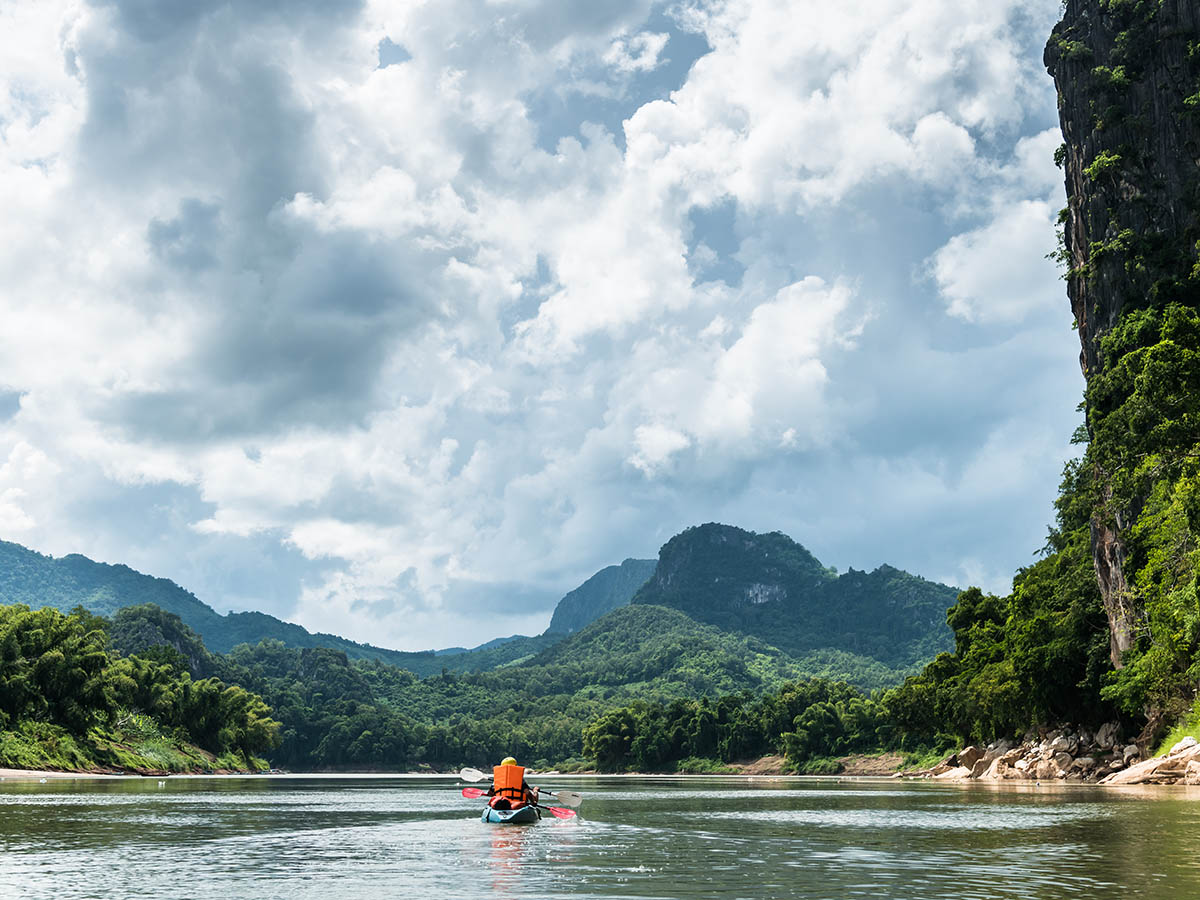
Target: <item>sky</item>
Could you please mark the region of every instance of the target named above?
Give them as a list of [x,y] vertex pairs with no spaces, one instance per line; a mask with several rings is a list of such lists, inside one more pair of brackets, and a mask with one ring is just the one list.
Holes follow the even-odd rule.
[[175,580],[218,610],[259,609],[306,626],[401,650],[460,645],[544,629],[556,600],[599,569],[629,557],[650,558],[682,528],[711,521],[788,534],[838,570],[890,564],[938,581],[1002,592],[1043,545],[1083,386],[1065,286],[1049,254],[1063,194],[1054,90],[1040,57],[1060,5],[1054,0],[612,0],[602,3],[561,0],[6,0],[0,10],[0,537],[55,556],[76,553]]

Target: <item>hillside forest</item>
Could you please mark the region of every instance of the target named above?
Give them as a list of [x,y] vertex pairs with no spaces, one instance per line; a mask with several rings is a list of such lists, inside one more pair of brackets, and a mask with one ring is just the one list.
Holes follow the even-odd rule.
[[547,634],[500,640],[480,648],[404,654],[307,631],[256,612],[220,615],[175,585],[76,557],[52,560],[11,544],[0,544],[0,645],[0,762],[10,765],[134,767],[156,746],[178,767],[252,767],[262,762],[297,769],[405,769],[488,764],[509,753],[537,767],[711,771],[754,756],[779,755],[796,771],[827,771],[845,753],[895,750],[914,757],[967,742],[983,743],[1067,724],[1094,729],[1111,722],[1148,752],[1173,728],[1200,733],[1200,266],[1200,17],[1192,4],[1166,0],[1067,0],[1044,55],[1058,91],[1064,143],[1054,157],[1066,176],[1059,249],[1085,383],[1077,458],[1065,466],[1044,548],[1002,596],[934,584],[890,567],[836,574],[791,539],[712,524],[689,529],[665,544],[656,562],[630,561],[580,588]]

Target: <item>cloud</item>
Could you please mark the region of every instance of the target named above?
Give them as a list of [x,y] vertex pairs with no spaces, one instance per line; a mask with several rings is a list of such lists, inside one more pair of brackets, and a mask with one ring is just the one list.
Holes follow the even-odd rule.
[[[10,213],[0,225],[0,283],[4,284],[0,390],[21,400],[0,427],[0,534],[52,553],[81,552],[175,578],[220,608],[255,606],[358,639],[412,648],[538,629],[558,596],[610,562],[650,555],[678,529],[712,519],[789,532],[837,565],[890,561],[925,573],[1010,571],[1040,536],[1078,389],[1060,281],[1040,256],[1060,187],[1052,165],[1054,104],[1038,55],[1052,13],[1031,2],[730,2],[565,4],[545,0],[224,4],[21,2],[0,9],[0,184]],[[1015,465],[1002,450],[1021,438]]]
[[641,32],[627,38],[623,37],[616,38],[602,58],[604,62],[625,73],[642,72],[651,71],[659,65],[659,58],[669,38],[669,34],[661,33]]
[[954,237],[931,258],[931,272],[952,316],[986,323],[1018,321],[1035,309],[1058,305],[1061,298],[1061,283],[1057,282],[1055,264],[1045,258],[1054,248],[1054,213],[1049,203],[1035,200],[1024,200],[1003,206],[987,225]]
[[1018,140],[1010,162],[1001,168],[991,191],[990,215],[984,224],[952,237],[927,260],[927,267],[951,316],[971,322],[1012,325],[1039,311],[1060,308],[1063,291],[1050,255],[1056,247],[1055,228],[1057,210],[1064,202],[1060,174],[1051,161],[1062,135],[1055,128]]

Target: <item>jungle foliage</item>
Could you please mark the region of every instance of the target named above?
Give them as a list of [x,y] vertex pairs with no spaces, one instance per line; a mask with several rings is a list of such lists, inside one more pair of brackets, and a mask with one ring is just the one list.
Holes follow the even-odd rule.
[[259,696],[213,677],[196,679],[173,662],[142,656],[124,656],[110,647],[110,621],[81,609],[67,615],[51,607],[33,610],[24,605],[0,606],[0,763],[19,767],[58,768],[104,767],[173,770],[226,767],[251,768],[259,764],[255,757],[275,745],[278,725]]
[[876,748],[887,739],[884,714],[880,704],[845,683],[816,679],[786,685],[763,696],[747,692],[714,699],[676,699],[668,703],[640,700],[608,711],[594,719],[583,731],[583,753],[603,771],[686,771],[688,760],[707,760],[731,763],[773,754],[783,754],[791,768],[801,771],[815,761]]

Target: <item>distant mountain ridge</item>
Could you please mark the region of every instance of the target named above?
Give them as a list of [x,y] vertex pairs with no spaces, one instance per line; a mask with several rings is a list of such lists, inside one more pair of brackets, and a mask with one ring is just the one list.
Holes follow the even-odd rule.
[[674,607],[700,622],[755,637],[794,655],[827,648],[867,656],[889,666],[903,668],[925,661],[953,647],[952,633],[946,622],[946,610],[956,601],[959,589],[934,583],[886,565],[870,573],[851,570],[840,576],[820,563],[809,551],[782,533],[759,534],[727,525],[711,523],[687,529],[663,545],[654,574],[635,596],[632,603]]
[[0,541],[0,604],[24,603],[32,607],[53,606],[64,612],[80,605],[94,614],[112,617],[118,609],[148,602],[177,615],[204,639],[205,645],[212,651],[227,652],[240,643],[255,644],[264,639],[276,639],[296,648],[323,646],[341,650],[351,659],[375,659],[413,670],[420,668],[432,673],[454,664],[437,659],[433,651],[415,652],[396,651],[363,644],[335,635],[309,632],[303,627],[257,611],[220,614],[174,582],[135,571],[127,566],[97,562],[75,553],[56,559],[11,542]]
[[636,593],[653,574],[657,565],[657,560],[629,559],[624,560],[619,566],[610,566],[599,571],[581,585],[564,596],[557,605],[545,634],[568,634],[579,630],[613,610],[628,605]]
[[97,563],[75,553],[58,559],[0,540],[0,604],[25,603],[33,607],[51,605],[65,612],[77,606],[110,618],[120,608],[150,603],[179,616],[214,652],[227,653],[237,644],[274,640],[298,649],[322,647],[343,651],[349,659],[378,661],[404,668],[422,678],[444,672],[487,671],[533,663],[582,630],[596,631],[629,619],[611,616],[626,605],[668,607],[701,624],[754,639],[789,655],[811,672],[872,684],[900,678],[903,673],[950,647],[951,633],[945,621],[946,609],[954,603],[958,591],[884,565],[870,573],[851,570],[841,576],[783,533],[758,534],[731,526],[712,523],[687,529],[663,545],[658,560],[627,559],[619,566],[607,566],[561,599],[543,635],[498,638],[471,649],[455,647],[437,651],[406,652],[377,647],[330,634],[315,633],[262,612],[219,613],[173,582],[140,573],[126,566]]

